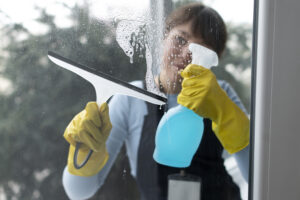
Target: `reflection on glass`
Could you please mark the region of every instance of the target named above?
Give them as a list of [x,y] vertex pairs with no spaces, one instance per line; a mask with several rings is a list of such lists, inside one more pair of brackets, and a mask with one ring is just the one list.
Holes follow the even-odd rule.
[[[214,50],[221,56],[220,65],[212,70],[217,77],[221,86],[233,100],[244,111],[249,110],[250,88],[251,24],[229,23],[225,19],[228,35],[227,45],[225,49],[224,33],[217,28],[222,27],[222,19],[217,24],[213,22],[215,15],[211,16],[204,27],[196,23],[190,23],[193,16],[185,18],[185,13],[178,13],[169,18],[163,30],[164,19],[170,11],[185,5],[186,1],[120,1],[81,1],[57,3],[49,0],[41,4],[31,1],[19,6],[24,10],[18,11],[14,7],[17,3],[13,1],[8,2],[0,8],[0,32],[1,36],[0,47],[0,103],[1,107],[0,134],[0,199],[64,199],[68,197],[99,199],[167,199],[168,191],[168,180],[167,175],[171,175],[172,184],[184,186],[173,180],[194,180],[198,184],[200,179],[202,198],[223,199],[247,199],[247,175],[248,152],[247,148],[232,156],[225,151],[212,129],[211,121],[207,119],[204,123],[207,129],[190,168],[182,170],[157,164],[152,158],[155,145],[155,132],[158,122],[166,110],[177,105],[176,98],[181,89],[182,77],[177,73],[188,65],[192,57],[186,47],[192,42],[198,43]],[[95,155],[105,155],[105,148],[109,155],[108,162],[104,157],[94,170],[97,175],[88,177],[76,176],[68,172],[66,167],[69,150],[69,144],[62,136],[69,122],[86,106],[87,102],[96,100],[93,87],[87,82],[74,74],[59,68],[50,62],[47,57],[48,50],[55,51],[68,58],[99,70],[112,76],[168,98],[168,107],[160,107],[126,96],[115,96],[109,103],[109,115],[112,125],[111,131],[104,131],[105,123],[97,125],[99,134],[110,133],[108,138],[96,138],[101,144]],[[206,4],[218,8],[222,3],[206,0]],[[103,109],[100,113],[102,120],[108,119]],[[229,4],[223,7],[225,11],[233,7]],[[95,148],[87,145],[82,150]],[[216,9],[224,18],[222,9]],[[26,13],[35,13],[29,18]],[[206,33],[212,37],[203,37]]]

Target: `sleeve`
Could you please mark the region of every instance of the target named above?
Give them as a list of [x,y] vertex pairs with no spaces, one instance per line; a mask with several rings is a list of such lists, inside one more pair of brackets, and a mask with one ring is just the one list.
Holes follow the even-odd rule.
[[[249,144],[247,147],[240,151],[232,155],[234,156],[242,175],[246,181],[248,181],[249,171]],[[242,111],[248,116],[249,116],[243,104],[238,96],[230,84],[224,81],[220,81],[219,84],[220,82],[221,87],[225,90],[227,94],[234,103],[238,106],[239,106]]]
[[106,142],[106,146],[109,156],[109,158],[106,164],[103,168],[97,175],[89,177],[85,177],[77,176],[70,174],[66,168],[63,173],[63,186],[68,197],[73,200],[87,199],[93,196],[103,184],[117,156],[128,134],[128,127],[127,116],[129,112],[129,104],[128,97],[121,95],[115,95],[111,100],[109,104],[109,112],[112,125],[112,129],[108,138]]

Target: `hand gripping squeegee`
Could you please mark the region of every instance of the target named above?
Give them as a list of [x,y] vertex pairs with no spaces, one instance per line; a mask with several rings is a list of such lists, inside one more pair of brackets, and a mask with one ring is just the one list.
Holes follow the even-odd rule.
[[[153,104],[162,105],[167,103],[167,99],[163,97],[142,89],[121,80],[117,79],[113,77],[90,67],[82,65],[55,53],[49,50],[48,55],[49,59],[56,64],[61,67],[71,71],[75,73],[88,81],[93,85],[96,92],[96,101],[99,106],[106,101],[111,97],[116,94],[121,94],[129,96],[135,97]],[[81,168],[86,164],[93,152],[93,150],[90,150],[85,160],[80,164],[77,163],[77,157],[79,148],[81,144],[77,141],[74,156],[74,166],[77,170]]]

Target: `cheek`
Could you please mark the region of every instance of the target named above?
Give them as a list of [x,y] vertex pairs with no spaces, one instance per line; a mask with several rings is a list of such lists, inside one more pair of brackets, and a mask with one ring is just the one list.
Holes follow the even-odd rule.
[[181,77],[179,71],[180,70],[176,67],[171,65],[168,65],[164,67],[162,71],[162,75],[164,76],[167,81],[173,84],[179,81],[180,82]]
[[174,45],[169,45],[168,48],[164,49],[163,63],[162,67],[164,72],[166,76],[167,77],[173,81],[173,80],[178,78],[178,71],[179,69],[172,63],[175,63],[178,56],[178,49],[173,46]]

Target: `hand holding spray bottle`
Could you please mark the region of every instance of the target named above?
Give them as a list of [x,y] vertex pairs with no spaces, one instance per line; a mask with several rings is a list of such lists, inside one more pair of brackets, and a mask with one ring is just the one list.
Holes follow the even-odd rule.
[[[198,115],[191,110],[181,105],[179,105],[173,108],[172,108],[164,115],[159,124],[157,129],[155,141],[156,146],[154,152],[153,157],[155,161],[161,164],[173,167],[184,168],[189,166],[195,153],[196,152],[201,141],[204,128],[203,118]],[[201,65],[202,66],[209,69],[213,66],[218,66],[218,58],[217,54],[213,51],[205,47],[194,43],[189,44],[189,49],[192,53],[192,60],[191,64]]]

